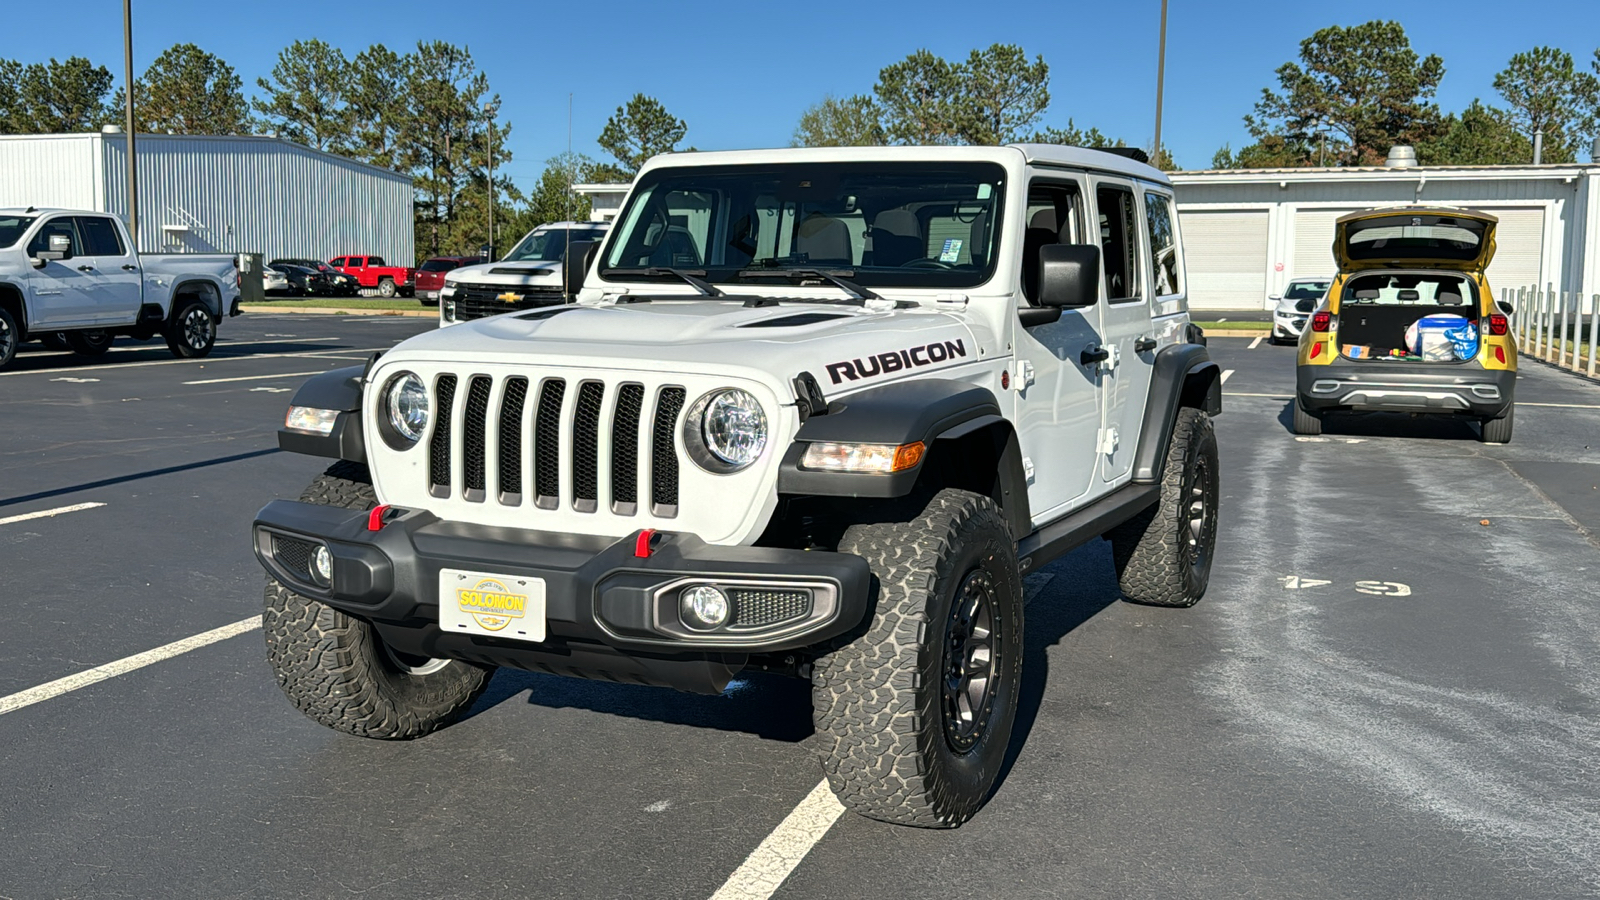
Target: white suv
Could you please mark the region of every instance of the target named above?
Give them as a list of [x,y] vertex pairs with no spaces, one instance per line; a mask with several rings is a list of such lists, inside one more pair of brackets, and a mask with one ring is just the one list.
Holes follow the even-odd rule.
[[339,459],[297,502],[273,501],[254,522],[257,555],[269,573],[265,619],[270,659],[285,694],[313,719],[357,736],[409,739],[448,724],[474,701],[496,665],[716,694],[743,670],[782,672],[811,681],[821,763],[842,802],[870,818],[924,827],[955,827],[978,811],[1000,772],[1022,688],[1024,575],[1085,542],[1108,536],[1125,596],[1142,604],[1191,606],[1206,590],[1216,541],[1219,466],[1211,416],[1220,411],[1220,374],[1188,316],[1172,188],[1163,173],[1124,155],[1056,146],[851,148],[684,154],[657,158],[645,166],[603,247],[570,247],[566,282],[583,284],[575,302],[500,315],[412,338],[367,365],[314,378],[294,398],[280,446]]

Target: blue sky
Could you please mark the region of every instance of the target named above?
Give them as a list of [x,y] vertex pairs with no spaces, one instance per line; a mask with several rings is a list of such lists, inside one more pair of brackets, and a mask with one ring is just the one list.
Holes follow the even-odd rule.
[[[688,141],[702,150],[786,146],[800,112],[826,94],[869,92],[880,68],[923,46],[952,59],[995,42],[1018,43],[1050,64],[1053,102],[1044,122],[1094,127],[1141,147],[1151,143],[1160,0],[906,3],[817,0],[804,4],[701,2],[518,3],[493,0],[456,4],[366,0],[219,4],[211,0],[134,0],[136,73],[174,42],[194,42],[235,66],[249,91],[270,70],[279,51],[297,38],[318,37],[353,54],[377,41],[399,50],[434,37],[466,45],[504,100],[503,114],[514,126],[510,175],[530,188],[546,158],[567,147],[567,99],[573,94],[573,149],[600,158],[594,139],[613,110],[638,90],[656,96],[689,125]],[[1447,68],[1438,98],[1446,110],[1459,110],[1477,96],[1499,103],[1491,81],[1513,53],[1542,43],[1564,48],[1587,65],[1600,41],[1600,0],[1458,0],[1438,5],[1351,0],[1339,4],[1210,0],[1170,0],[1164,141],[1182,166],[1204,168],[1220,145],[1249,143],[1241,121],[1278,65],[1295,58],[1299,41],[1321,27],[1398,16],[1419,54],[1439,53]],[[71,27],[10,30],[0,42],[0,56],[30,62],[81,54],[122,74],[121,3],[95,0],[74,8]]]

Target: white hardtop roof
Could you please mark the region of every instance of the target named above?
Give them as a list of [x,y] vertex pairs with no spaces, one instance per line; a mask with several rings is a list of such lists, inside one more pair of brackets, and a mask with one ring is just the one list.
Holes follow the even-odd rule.
[[1004,163],[1020,160],[1028,163],[1068,167],[1121,175],[1166,185],[1171,184],[1166,175],[1154,167],[1117,154],[1091,149],[1049,144],[1011,144],[1003,146],[911,146],[800,148],[728,151],[701,151],[664,154],[651,158],[641,170],[641,174],[657,168],[672,167],[767,164],[802,162],[896,162],[985,161]]

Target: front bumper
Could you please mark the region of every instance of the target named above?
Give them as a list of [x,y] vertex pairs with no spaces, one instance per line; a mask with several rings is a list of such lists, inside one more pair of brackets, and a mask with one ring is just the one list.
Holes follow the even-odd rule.
[[1272,334],[1274,338],[1289,338],[1298,339],[1302,333],[1308,317],[1304,315],[1289,317],[1274,314]]
[[[255,554],[270,574],[291,589],[376,625],[387,643],[407,653],[585,677],[660,685],[710,694],[721,691],[752,655],[812,646],[855,627],[867,612],[871,580],[866,561],[857,555],[770,548],[708,545],[691,534],[660,534],[639,557],[639,532],[620,540],[445,522],[422,510],[392,511],[374,532],[368,512],[276,500],[261,510],[254,524]],[[447,568],[543,581],[546,637],[537,642],[440,629],[441,572]],[[697,634],[677,620],[677,596],[686,585],[714,583],[734,596],[735,628]],[[809,592],[803,613],[744,627],[739,597],[776,591]],[[305,545],[327,545],[333,561],[332,584],[320,587],[309,575]]]
[[1515,370],[1486,370],[1473,363],[1406,363],[1377,360],[1367,363],[1337,363],[1329,365],[1304,365],[1297,367],[1297,390],[1301,404],[1309,411],[1392,411],[1466,414],[1491,419],[1504,414],[1514,403]]

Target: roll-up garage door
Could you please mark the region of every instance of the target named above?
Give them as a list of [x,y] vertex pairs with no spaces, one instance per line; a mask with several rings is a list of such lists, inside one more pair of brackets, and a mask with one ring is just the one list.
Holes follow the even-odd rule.
[[1294,247],[1290,277],[1328,277],[1336,274],[1337,266],[1332,250],[1337,218],[1351,211],[1346,209],[1304,209],[1296,211],[1294,221]]
[[1188,299],[1191,308],[1232,309],[1261,309],[1265,302],[1268,259],[1268,213],[1264,211],[1186,212],[1179,210],[1188,282]]
[[1499,300],[1502,288],[1516,289],[1539,284],[1542,288],[1541,275],[1541,260],[1543,245],[1545,212],[1542,208],[1512,209],[1486,209],[1500,220],[1496,230],[1496,251],[1487,273],[1490,285]]

